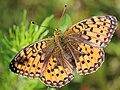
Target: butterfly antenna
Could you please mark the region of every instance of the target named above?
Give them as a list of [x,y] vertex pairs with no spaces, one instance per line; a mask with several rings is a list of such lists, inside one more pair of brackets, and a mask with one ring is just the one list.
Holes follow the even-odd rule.
[[[40,25],[38,26],[44,27],[50,29],[52,29],[55,30],[49,26],[46,26]],[[33,24],[36,24],[37,25],[34,21],[30,22]]]
[[65,4],[62,14],[60,18],[60,21],[61,19],[64,15],[67,8],[67,4]]
[[[64,15],[67,8],[67,4],[65,4],[64,7],[62,14],[59,21],[60,23],[61,20]],[[59,23],[58,24],[58,29],[59,27]]]

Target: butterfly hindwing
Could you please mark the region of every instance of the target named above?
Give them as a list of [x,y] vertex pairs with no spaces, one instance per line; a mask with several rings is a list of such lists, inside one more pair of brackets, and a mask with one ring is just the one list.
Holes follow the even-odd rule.
[[70,50],[71,54],[73,57],[75,61],[75,64],[77,72],[81,75],[84,75],[89,74],[94,72],[101,66],[104,61],[104,53],[102,49],[87,45],[88,44],[80,43],[81,44],[75,43],[69,43],[67,46],[68,49]]
[[41,78],[42,81],[45,81],[43,82],[49,86],[55,87],[59,87],[63,86],[68,83],[74,78],[73,70],[74,69],[70,68],[69,64],[65,63],[67,62],[65,58],[62,57],[64,56],[60,55],[62,54],[58,52],[56,52],[60,54],[57,54],[53,53],[49,59],[48,65],[47,66]]

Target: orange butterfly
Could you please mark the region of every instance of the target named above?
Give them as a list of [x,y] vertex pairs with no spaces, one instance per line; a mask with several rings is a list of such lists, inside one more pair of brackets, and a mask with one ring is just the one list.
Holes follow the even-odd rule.
[[116,18],[113,16],[94,16],[94,17],[87,19],[86,19],[75,24],[64,32],[65,33],[62,33],[56,29],[54,33],[54,37],[50,38],[47,38],[36,42],[26,47],[16,55],[12,61],[11,60],[10,67],[11,71],[17,74],[33,78],[40,78],[40,80],[48,86],[56,87],[60,87],[63,86],[68,83],[74,78],[74,74],[73,69],[76,68],[78,74],[83,75],[89,74],[95,72],[102,64],[104,60],[104,53],[103,49],[110,41],[116,28]]

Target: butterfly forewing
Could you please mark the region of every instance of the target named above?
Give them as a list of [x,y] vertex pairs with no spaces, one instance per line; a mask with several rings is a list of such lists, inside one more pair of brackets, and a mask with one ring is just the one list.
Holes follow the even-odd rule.
[[77,36],[79,35],[79,39],[78,37],[76,37],[78,43],[79,42],[83,42],[90,45],[95,46],[93,47],[103,48],[108,44],[112,37],[114,32],[115,32],[116,26],[116,21],[117,21],[115,17],[113,16],[94,16],[94,17],[87,19],[86,19],[82,21],[77,23],[70,28],[65,32],[65,34],[69,34],[71,36],[75,36],[73,37]]
[[28,46],[18,53],[11,62],[10,65],[11,72],[12,70],[13,72],[24,76],[33,77],[33,78],[37,76],[38,70],[40,74],[44,61],[44,57],[46,52],[45,49],[46,51],[46,45],[51,41],[49,40],[41,40],[43,41],[36,42]]
[[[46,84],[48,86],[56,87],[60,87],[70,82],[73,78],[74,77],[73,72],[73,68],[70,67],[70,64],[66,59],[61,53],[55,45],[55,44],[54,40],[51,40],[47,39],[49,40],[44,40],[37,42],[36,42],[25,48],[15,56],[15,58],[11,61],[10,66],[11,71],[13,71],[15,73],[20,75],[29,77],[34,78],[40,78],[42,82]],[[57,49],[57,53],[56,51]]]

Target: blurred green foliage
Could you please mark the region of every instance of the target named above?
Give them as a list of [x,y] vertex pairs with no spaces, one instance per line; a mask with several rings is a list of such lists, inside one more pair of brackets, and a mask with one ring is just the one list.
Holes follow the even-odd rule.
[[[44,84],[41,83],[39,79],[31,79],[19,76],[12,73],[9,69],[9,64],[13,57],[22,49],[26,46],[36,41],[49,36],[52,36],[53,34],[54,29],[59,27],[59,29],[63,32],[70,26],[74,23],[75,23],[81,20],[92,16],[108,15],[113,15],[117,17],[118,21],[117,29],[110,43],[105,49],[105,61],[102,66],[98,71],[94,73],[89,75],[81,76],[76,73],[74,80],[73,80],[67,85],[66,85],[58,90],[120,90],[120,69],[119,71],[120,65],[120,23],[119,25],[120,17],[120,0],[66,0],[35,0],[1,0],[0,3],[0,35],[0,90],[46,90],[47,88]],[[66,3],[68,6],[65,16],[60,20],[60,17],[62,13],[63,8]],[[47,89],[50,90],[54,90],[54,88],[49,88]],[[35,24],[31,23],[31,21],[35,21]]]

